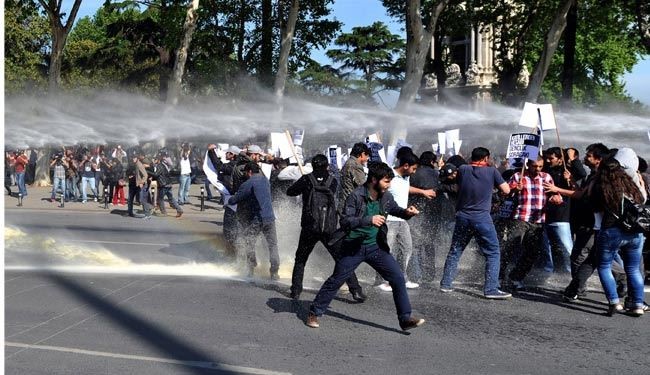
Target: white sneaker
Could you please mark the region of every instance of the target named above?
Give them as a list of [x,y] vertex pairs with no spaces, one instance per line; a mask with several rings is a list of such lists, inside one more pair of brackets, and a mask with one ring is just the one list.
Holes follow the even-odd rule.
[[392,288],[389,284],[388,282],[384,282],[378,286],[379,289],[385,292],[392,292]]
[[409,289],[414,289],[419,287],[420,285],[417,283],[409,281],[408,280],[405,284],[406,288]]

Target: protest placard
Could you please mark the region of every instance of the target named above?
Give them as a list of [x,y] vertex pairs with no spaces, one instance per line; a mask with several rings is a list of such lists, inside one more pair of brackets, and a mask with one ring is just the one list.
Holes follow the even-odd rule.
[[536,134],[524,133],[516,133],[511,135],[506,155],[510,165],[513,168],[522,168],[525,159],[536,159],[539,153],[540,141],[540,136]]
[[519,125],[526,127],[533,128],[539,127],[543,131],[555,129],[557,127],[554,114],[553,109],[551,104],[538,104],[526,102],[519,123]]

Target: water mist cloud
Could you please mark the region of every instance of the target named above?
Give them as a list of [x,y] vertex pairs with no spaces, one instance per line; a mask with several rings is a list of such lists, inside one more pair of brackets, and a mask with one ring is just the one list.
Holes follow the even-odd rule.
[[[386,137],[391,129],[404,128],[408,133],[407,141],[423,148],[435,142],[437,131],[460,128],[464,154],[478,145],[490,147],[495,155],[505,153],[509,133],[530,130],[516,126],[522,110],[493,104],[483,105],[480,111],[448,107],[431,104],[414,105],[408,113],[400,114],[374,107],[341,108],[295,99],[287,99],[283,112],[279,112],[271,97],[255,102],[246,102],[223,99],[206,99],[201,103],[184,104],[174,107],[140,95],[117,92],[98,92],[93,95],[78,97],[63,95],[53,99],[26,97],[6,99],[5,127],[5,143],[13,147],[41,147],[47,145],[68,145],[80,143],[101,144],[117,142],[129,145],[162,139],[182,139],[199,138],[209,142],[241,143],[252,138],[266,136],[269,132],[300,128],[305,128],[307,143],[319,137],[325,142],[350,146],[366,134],[383,130]],[[563,146],[577,146],[581,148],[590,143],[601,141],[612,147],[626,146],[634,148],[641,155],[650,154],[647,132],[650,127],[650,119],[626,114],[602,114],[594,112],[576,111],[556,114]],[[545,132],[546,145],[557,145],[555,132]]]

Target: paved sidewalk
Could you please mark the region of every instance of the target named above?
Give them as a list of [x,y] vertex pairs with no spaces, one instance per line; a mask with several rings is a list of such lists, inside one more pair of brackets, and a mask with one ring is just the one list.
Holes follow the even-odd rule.
[[[35,187],[27,186],[28,196],[23,198],[22,206],[18,206],[19,201],[17,195],[18,190],[16,186],[12,186],[12,196],[9,196],[5,189],[4,204],[5,209],[44,210],[55,210],[77,212],[81,211],[86,212],[96,212],[98,213],[115,210],[124,210],[125,215],[127,210],[127,205],[111,205],[110,203],[106,209],[103,201],[95,202],[89,197],[88,202],[84,205],[81,201],[73,202],[66,202],[62,208],[59,201],[53,202],[50,201],[52,187]],[[209,215],[222,214],[223,210],[223,206],[218,203],[219,194],[212,189],[214,199],[210,201],[206,198],[204,202],[204,211],[201,211],[201,207],[200,190],[203,185],[193,184],[190,189],[190,202],[182,206],[184,211],[183,216],[188,215]],[[174,217],[176,211],[166,201],[165,205],[168,216]],[[178,191],[178,185],[174,185],[172,191],[175,198]],[[133,209],[137,212],[141,212],[141,206],[136,204]],[[124,188],[127,197],[128,199],[128,188]]]

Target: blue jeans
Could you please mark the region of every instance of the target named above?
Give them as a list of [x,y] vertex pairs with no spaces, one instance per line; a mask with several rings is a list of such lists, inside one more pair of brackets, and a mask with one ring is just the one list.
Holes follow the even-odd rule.
[[95,188],[95,178],[93,177],[82,177],[82,199],[83,201],[87,201],[87,194],[86,189],[88,184],[89,185],[93,194],[95,198],[98,198],[98,194],[96,189]]
[[143,186],[139,191],[139,198],[140,202],[142,205],[145,216],[150,216],[151,214],[152,209],[152,205],[150,202],[150,193],[148,185],[143,185]]
[[183,204],[188,202],[189,200],[189,193],[191,182],[191,176],[189,175],[180,175],[180,184],[178,194],[178,203]]
[[209,179],[206,178],[204,182],[204,186],[207,198],[207,199],[212,200],[213,198],[213,196],[210,188],[211,184],[209,180]]
[[16,174],[16,178],[19,191],[19,192],[23,197],[28,195],[27,192],[25,184],[25,172],[17,172]]
[[452,239],[451,247],[445,262],[441,284],[441,288],[450,289],[453,281],[456,276],[458,264],[464,250],[472,238],[475,237],[482,254],[486,258],[485,273],[484,294],[489,295],[497,292],[500,266],[500,251],[496,231],[492,221],[475,221],[460,217],[456,217],[456,222]]
[[56,195],[57,189],[60,189],[65,200],[66,194],[66,182],[65,178],[56,178],[55,176],[51,195],[51,199],[55,199]]
[[554,223],[549,223],[545,225],[545,232],[548,239],[548,244],[547,251],[545,252],[547,259],[550,259],[550,269],[548,262],[544,269],[549,272],[553,272],[554,268],[557,272],[559,267],[554,267],[552,255],[552,248],[558,249],[561,254],[562,260],[562,269],[567,272],[571,272],[571,262],[570,257],[573,246],[573,242],[570,224],[569,222],[556,222]]
[[177,213],[182,213],[183,209],[179,206],[175,198],[173,197],[172,188],[171,186],[160,186],[159,188],[157,200],[158,205],[162,214],[166,214],[166,210],[164,200],[166,196],[169,201],[170,205],[175,209],[176,209]]
[[600,231],[596,240],[599,252],[598,271],[600,280],[607,298],[610,304],[615,304],[619,303],[619,299],[616,286],[616,283],[611,270],[612,262],[618,252],[623,260],[625,272],[627,276],[628,292],[628,301],[639,307],[643,306],[644,289],[643,278],[640,271],[640,264],[642,257],[642,251],[644,240],[643,234],[636,234],[626,233],[617,227],[611,227]]
[[71,200],[75,200],[77,199],[79,194],[78,191],[77,184],[79,177],[77,176],[72,176],[74,177],[69,177],[66,181],[66,187],[67,199]]
[[343,256],[336,263],[333,274],[326,280],[316,296],[310,308],[311,312],[318,316],[323,315],[329,306],[330,303],[343,283],[352,276],[356,268],[363,262],[367,263],[387,281],[388,281],[392,288],[393,298],[397,311],[398,319],[403,322],[411,317],[411,307],[405,284],[405,279],[398,263],[392,255],[387,252],[380,249],[376,244],[370,245],[363,245],[358,249],[350,249],[344,242],[343,247]]

